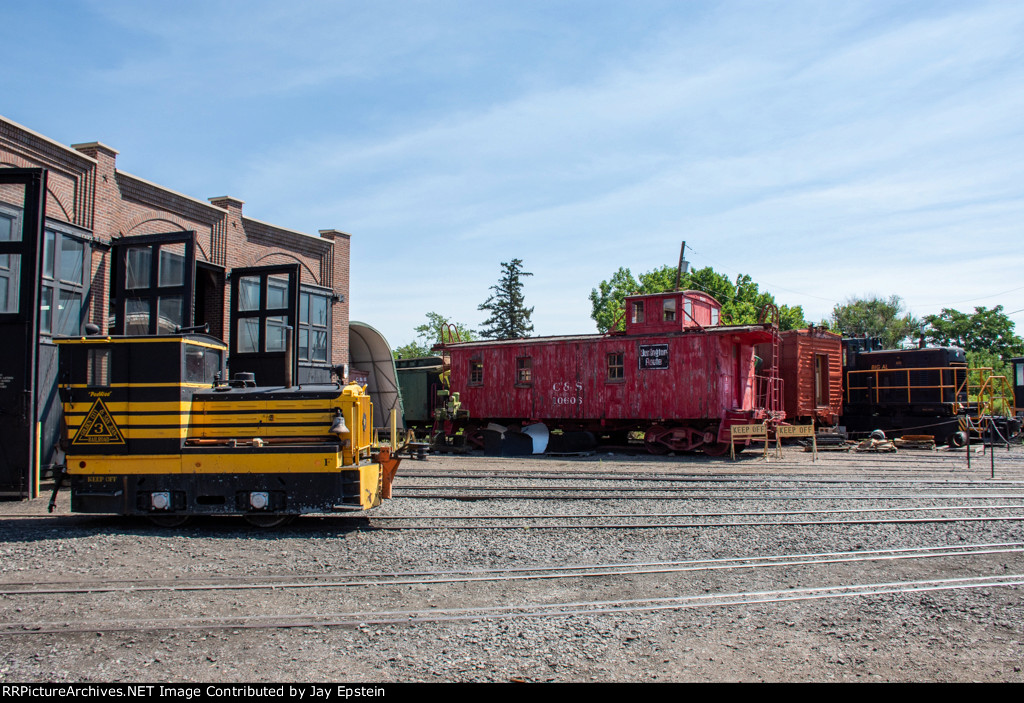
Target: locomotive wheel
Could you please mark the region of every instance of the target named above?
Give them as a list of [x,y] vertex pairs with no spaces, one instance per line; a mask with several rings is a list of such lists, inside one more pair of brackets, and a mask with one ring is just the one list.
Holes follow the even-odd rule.
[[150,521],[157,526],[167,528],[172,528],[181,526],[188,522],[191,517],[187,515],[154,515],[149,517]]
[[966,442],[966,435],[964,432],[958,431],[949,435],[946,442],[950,447],[957,448],[965,446]]
[[270,515],[252,514],[245,516],[245,520],[251,525],[262,528],[271,528],[286,525],[295,519],[296,515],[280,515],[276,514]]

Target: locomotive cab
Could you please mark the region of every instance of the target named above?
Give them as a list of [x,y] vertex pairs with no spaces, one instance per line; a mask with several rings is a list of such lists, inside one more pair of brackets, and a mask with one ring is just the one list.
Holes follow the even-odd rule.
[[390,495],[390,481],[399,462],[386,451],[373,449],[373,407],[363,387],[353,384],[259,387],[250,373],[228,382],[225,371],[226,345],[201,333],[171,336],[74,338],[59,340],[59,384],[66,428],[64,440],[73,512],[143,515],[163,524],[178,524],[191,515],[243,515],[256,524],[276,524],[298,514],[372,508]]

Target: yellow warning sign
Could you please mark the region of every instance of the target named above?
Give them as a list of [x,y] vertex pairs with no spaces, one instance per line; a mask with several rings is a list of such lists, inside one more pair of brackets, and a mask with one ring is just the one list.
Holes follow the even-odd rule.
[[109,411],[101,399],[97,398],[85,419],[72,440],[72,444],[125,444],[124,437],[114,421]]

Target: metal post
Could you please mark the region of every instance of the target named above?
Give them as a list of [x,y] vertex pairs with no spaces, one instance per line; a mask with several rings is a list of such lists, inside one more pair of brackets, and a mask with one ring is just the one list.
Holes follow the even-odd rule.
[[970,447],[971,429],[969,420],[969,416],[965,416],[965,427],[966,441],[967,463],[967,467],[970,471],[971,457],[971,445]]
[[398,445],[397,430],[397,409],[392,406],[390,413],[390,445],[392,453],[393,454],[397,452]]
[[990,418],[989,425],[989,449],[991,468],[990,477],[994,479],[994,445],[995,433],[994,420]]

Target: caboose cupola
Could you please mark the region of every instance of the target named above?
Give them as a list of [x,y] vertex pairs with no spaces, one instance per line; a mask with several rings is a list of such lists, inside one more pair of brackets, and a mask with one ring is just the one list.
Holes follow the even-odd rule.
[[697,290],[687,290],[661,293],[627,296],[625,300],[626,306],[626,334],[644,334],[673,332],[688,329],[699,329],[720,324],[721,304],[710,295]]

